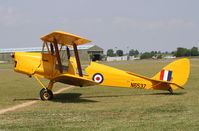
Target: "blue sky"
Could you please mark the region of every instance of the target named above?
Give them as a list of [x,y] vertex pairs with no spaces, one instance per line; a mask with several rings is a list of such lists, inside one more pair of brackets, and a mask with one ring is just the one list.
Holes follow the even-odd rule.
[[117,49],[122,49],[126,51],[130,49],[137,49],[141,51],[149,51],[153,50],[168,51],[172,51],[179,47],[191,48],[193,46],[199,47],[199,7],[198,9],[199,1],[197,0],[97,0],[39,0],[30,1],[26,0],[0,0],[0,28],[1,48],[33,47],[41,46],[40,36],[44,35],[56,30],[60,30],[78,35],[89,39],[93,41],[92,43],[104,48],[105,50],[110,48]]

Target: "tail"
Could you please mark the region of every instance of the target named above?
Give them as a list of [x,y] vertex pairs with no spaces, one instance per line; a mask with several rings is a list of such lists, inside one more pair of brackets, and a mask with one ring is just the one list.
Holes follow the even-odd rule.
[[185,58],[181,59],[175,61],[171,63],[165,67],[158,73],[153,77],[152,78],[152,79],[159,80],[171,83],[170,86],[173,90],[177,89],[178,88],[182,88],[183,85],[186,84],[187,81],[190,73],[190,63],[189,59]]

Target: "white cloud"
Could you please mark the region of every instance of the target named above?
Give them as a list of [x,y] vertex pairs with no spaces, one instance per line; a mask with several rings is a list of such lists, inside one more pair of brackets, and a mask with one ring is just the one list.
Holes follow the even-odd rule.
[[166,21],[141,21],[129,18],[121,17],[117,17],[112,20],[113,25],[129,28],[136,29],[147,30],[162,29],[166,29],[183,28],[181,29],[188,28],[193,28],[197,26],[196,24],[189,22],[186,21],[181,19],[170,19]]
[[21,16],[20,16],[14,8],[8,7],[0,7],[0,24],[3,25],[14,25],[18,23],[20,19]]
[[102,24],[104,22],[103,19],[99,18],[87,18],[73,19],[67,19],[63,18],[65,19],[60,18],[63,20],[61,20],[63,24],[73,24],[77,25],[80,24],[85,25]]
[[169,27],[178,28],[193,28],[197,26],[194,24],[195,23],[184,21],[186,20],[179,19],[173,18],[175,19],[172,19],[167,22],[167,26]]

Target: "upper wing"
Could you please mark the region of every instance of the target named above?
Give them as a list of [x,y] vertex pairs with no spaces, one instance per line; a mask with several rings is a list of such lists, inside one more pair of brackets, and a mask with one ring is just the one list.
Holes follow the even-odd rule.
[[41,37],[40,39],[44,41],[45,42],[53,43],[54,41],[54,39],[56,39],[58,44],[59,44],[66,46],[71,46],[75,43],[77,45],[84,45],[82,44],[90,43],[91,41],[86,39],[79,36],[74,35],[72,34],[61,31],[55,31],[47,35]]
[[98,83],[93,81],[86,78],[81,77],[73,75],[67,74],[62,74],[58,76],[53,79],[54,81],[63,83],[77,86],[88,86],[97,85]]

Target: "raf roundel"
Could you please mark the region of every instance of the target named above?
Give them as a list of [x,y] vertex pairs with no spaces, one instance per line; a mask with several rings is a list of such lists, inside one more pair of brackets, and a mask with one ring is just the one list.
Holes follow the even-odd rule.
[[99,73],[97,73],[93,75],[93,80],[98,83],[102,83],[104,79],[103,75]]

